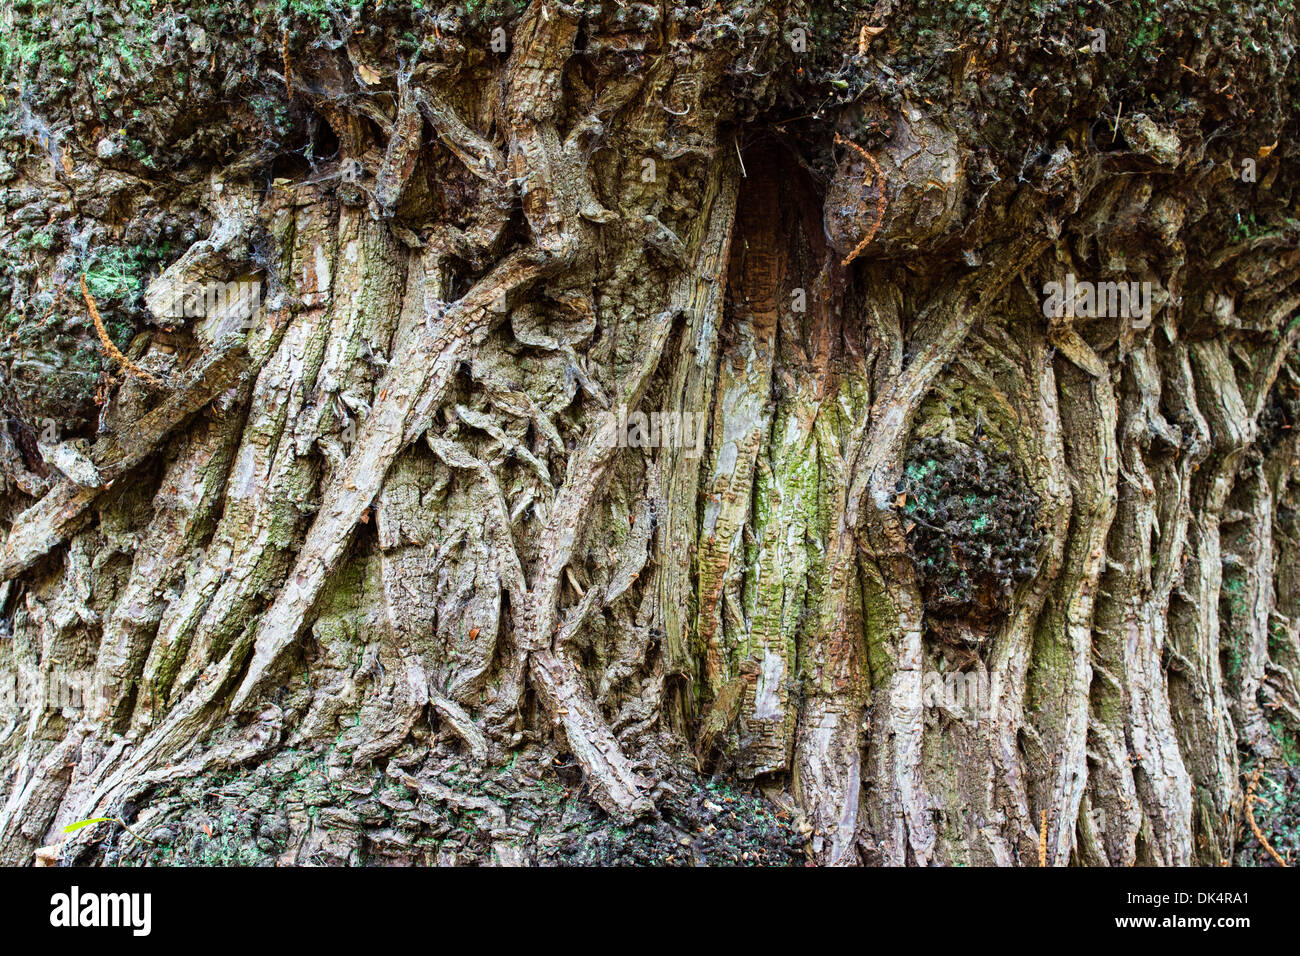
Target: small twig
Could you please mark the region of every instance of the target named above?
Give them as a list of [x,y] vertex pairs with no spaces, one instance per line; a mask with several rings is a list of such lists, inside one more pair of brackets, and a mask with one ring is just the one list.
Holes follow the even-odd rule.
[[51,306],[42,317],[42,322],[48,319],[60,305],[66,287],[66,283],[60,283],[55,292]]
[[1041,819],[1038,850],[1038,865],[1041,867],[1047,867],[1047,847],[1048,817],[1047,810],[1041,811]]
[[116,822],[128,833],[136,839],[152,846],[157,844],[153,841],[145,838],[136,833],[121,817],[117,817]]
[[281,51],[284,70],[284,77],[286,85],[288,98],[292,98],[293,94],[293,89],[291,69],[289,53],[289,33],[287,28],[283,31],[282,38]]
[[159,388],[166,387],[164,382],[140,368],[125,356],[113,343],[106,330],[94,299],[89,291],[84,274],[81,278],[81,290],[103,350],[109,357],[117,361],[127,372],[135,377]]
[[566,577],[569,583],[577,594],[579,598],[585,597],[585,591],[579,584],[571,568],[566,565],[565,570]]
[[1245,799],[1245,810],[1248,823],[1255,837],[1261,845],[1281,867],[1288,867],[1288,863],[1283,858],[1271,845],[1256,822],[1253,813],[1252,804],[1257,801],[1264,802],[1254,793],[1259,782],[1260,772],[1256,770],[1250,774]]
[[[854,148],[865,159],[874,170],[879,187],[875,220],[865,236],[840,264],[846,268],[870,243],[874,238],[882,223],[885,210],[886,195],[885,191],[886,177],[881,167],[871,154],[861,146],[837,133],[834,142]],[[863,189],[869,184],[865,177],[862,184]]]

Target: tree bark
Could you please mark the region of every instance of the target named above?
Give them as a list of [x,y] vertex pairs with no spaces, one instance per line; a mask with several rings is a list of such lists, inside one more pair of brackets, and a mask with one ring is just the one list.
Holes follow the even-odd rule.
[[[1300,800],[1300,641],[1300,263],[1294,136],[1296,14],[1264,4],[1136,4],[1081,13],[1076,4],[909,3],[676,5],[496,1],[449,7],[365,2],[140,5],[16,0],[4,12],[3,259],[7,341],[0,353],[2,499],[0,862],[29,863],[38,848],[78,863],[729,863],[1089,865],[1264,863],[1274,859],[1246,823],[1246,776],[1262,772],[1273,802],[1251,805],[1267,842],[1295,846],[1281,809]],[[193,292],[232,283],[255,294],[185,310]]]

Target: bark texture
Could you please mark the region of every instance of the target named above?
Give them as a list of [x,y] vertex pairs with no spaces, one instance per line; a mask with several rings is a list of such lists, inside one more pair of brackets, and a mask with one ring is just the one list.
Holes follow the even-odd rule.
[[[1291,3],[659,3],[278,1],[247,4],[10,0],[3,12],[1,403],[0,590],[0,860],[106,862],[1174,865],[1271,862],[1295,847],[1300,753],[1300,226],[1295,159],[1297,17]],[[195,289],[244,282],[259,294],[178,310]],[[1052,286],[1078,282],[1077,308],[1052,310]]]

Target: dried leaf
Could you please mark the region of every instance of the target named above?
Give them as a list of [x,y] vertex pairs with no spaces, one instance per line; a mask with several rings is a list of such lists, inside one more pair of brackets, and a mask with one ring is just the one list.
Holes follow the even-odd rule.
[[860,56],[866,53],[872,41],[875,38],[884,32],[886,28],[868,25],[864,25],[859,35],[858,44],[858,52]]

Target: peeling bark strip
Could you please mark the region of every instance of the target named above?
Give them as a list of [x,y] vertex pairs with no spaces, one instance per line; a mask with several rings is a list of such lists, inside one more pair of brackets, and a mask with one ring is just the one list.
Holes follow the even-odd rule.
[[737,213],[737,240],[732,243],[728,280],[733,305],[735,341],[721,355],[712,425],[713,441],[706,477],[701,552],[698,561],[699,611],[698,634],[707,647],[706,674],[714,694],[735,677],[725,651],[724,618],[739,619],[739,568],[734,556],[743,546],[741,534],[749,524],[755,470],[761,444],[769,434],[771,410],[768,403],[773,371],[775,338],[785,297],[786,250],[779,197],[778,167],[770,159],[755,168],[753,179],[744,183],[744,200]]
[[[161,3],[100,38],[132,56],[97,58],[77,32],[96,12],[75,0],[55,25],[19,4],[4,28],[28,55],[0,63],[12,121],[1,141],[0,515],[0,861],[129,864],[783,863],[1013,866],[1286,864],[1300,735],[1300,283],[1295,220],[1295,15],[1258,0],[1208,13],[1188,0],[1163,3],[1160,37],[1150,38],[1140,5],[1000,11],[996,30],[943,3],[835,4],[474,4],[458,12],[400,1],[254,7]],[[701,449],[610,441],[629,414],[706,423]],[[1150,290],[1139,317],[1058,301],[1077,275],[1079,287]],[[256,281],[266,306],[185,315],[186,295]],[[1095,29],[1143,40],[1090,57],[1057,40]],[[123,828],[63,828],[96,815],[120,818]],[[1099,119],[1096,103],[1142,104]]]

